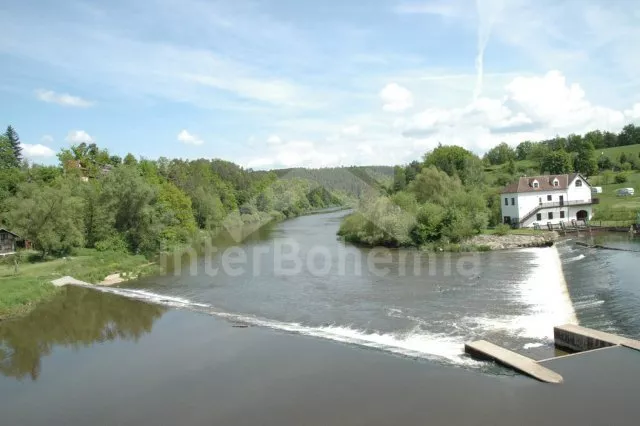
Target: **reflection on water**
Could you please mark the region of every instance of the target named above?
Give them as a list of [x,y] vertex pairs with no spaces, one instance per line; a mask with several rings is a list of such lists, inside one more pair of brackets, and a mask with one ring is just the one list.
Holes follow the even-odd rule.
[[76,348],[118,339],[136,341],[145,334],[151,332],[153,323],[162,316],[167,308],[157,305],[149,304],[114,295],[101,293],[88,289],[68,287],[51,301],[40,306],[29,315],[21,319],[0,323],[0,371],[3,375],[20,379],[30,376],[32,380],[37,380],[40,374],[42,357],[50,354],[56,345]]

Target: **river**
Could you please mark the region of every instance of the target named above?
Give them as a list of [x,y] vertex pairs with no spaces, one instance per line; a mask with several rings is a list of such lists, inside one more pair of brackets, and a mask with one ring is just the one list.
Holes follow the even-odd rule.
[[[240,358],[248,351],[272,363],[278,358],[272,351],[303,344],[295,353],[306,354],[306,361],[286,359],[292,369],[300,362],[306,369],[314,355],[343,351],[344,365],[382,359],[427,366],[452,377],[469,374],[515,380],[512,372],[490,364],[474,361],[463,354],[464,342],[483,338],[538,359],[553,357],[553,326],[569,322],[640,338],[640,288],[635,273],[640,253],[592,249],[575,245],[576,240],[590,240],[589,236],[577,236],[549,248],[479,253],[423,253],[413,250],[366,249],[343,243],[335,235],[345,211],[305,216],[261,228],[240,241],[227,237],[183,256],[179,261],[168,259],[167,274],[100,290],[70,288],[25,318],[0,324],[0,394],[13,396],[4,403],[26,409],[29,398],[43,398],[46,406],[54,407],[66,397],[55,392],[72,384],[90,389],[113,404],[133,391],[124,386],[121,394],[107,396],[102,393],[130,382],[132,374],[148,384],[156,396],[136,394],[150,406],[166,400],[165,391],[152,385],[174,380],[198,388],[211,363]],[[598,242],[638,251],[640,246],[624,235],[599,237]],[[41,410],[43,420],[54,411]],[[261,368],[252,362],[241,368]],[[89,385],[86,376],[102,384]],[[311,352],[308,345],[322,345]],[[25,380],[35,384],[25,388]]]

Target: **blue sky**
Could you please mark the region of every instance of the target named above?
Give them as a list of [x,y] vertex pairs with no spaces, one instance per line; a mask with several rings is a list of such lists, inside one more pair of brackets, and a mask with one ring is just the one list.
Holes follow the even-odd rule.
[[298,166],[327,166],[361,164],[395,164],[411,161],[441,143],[462,145],[480,154],[501,141],[511,143],[597,128],[618,130],[628,122],[640,123],[640,55],[635,54],[640,43],[640,3],[631,0],[605,1],[498,0],[360,1],[247,0],[67,1],[62,2],[5,0],[0,7],[4,35],[0,40],[0,87],[4,101],[0,105],[0,123],[12,124],[20,133],[25,152],[34,162],[54,162],[59,148],[90,140],[120,156],[130,152],[145,157],[224,158],[255,169]]

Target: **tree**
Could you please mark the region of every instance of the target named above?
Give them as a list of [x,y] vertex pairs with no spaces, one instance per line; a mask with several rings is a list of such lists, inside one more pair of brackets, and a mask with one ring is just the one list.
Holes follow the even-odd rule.
[[636,126],[633,124],[627,124],[618,135],[618,146],[624,146],[636,144],[640,144],[640,126]]
[[596,130],[586,133],[584,136],[584,140],[587,142],[591,143],[595,149],[601,149],[605,147],[605,142],[604,135],[600,130]]
[[578,152],[583,144],[583,138],[581,135],[571,134],[567,136],[566,141],[566,151],[571,152]]
[[403,167],[399,166],[395,166],[394,171],[394,180],[393,189],[395,192],[402,191],[406,186],[406,175],[405,170]]
[[130,153],[128,153],[124,158],[123,163],[124,165],[131,166],[137,165],[138,162],[134,155]]
[[73,174],[78,173],[85,177],[97,177],[101,169],[106,165],[110,164],[110,157],[108,151],[100,149],[95,143],[88,144],[84,142],[76,145],[72,145],[69,149],[62,149],[57,155],[60,162],[67,173]]
[[541,171],[545,173],[554,174],[563,174],[572,172],[573,169],[571,156],[563,150],[556,151],[552,151],[546,154],[541,162]]
[[534,144],[529,141],[525,141],[521,143],[516,147],[516,158],[520,161],[528,159],[533,149]]
[[14,167],[19,167],[23,159],[22,153],[22,149],[20,141],[19,136],[12,126],[9,124],[4,135],[8,140],[13,152],[13,161]]
[[12,145],[9,139],[4,135],[0,135],[0,168],[5,169],[16,168],[18,165],[15,158],[15,153]]
[[598,165],[595,154],[595,149],[591,143],[581,139],[580,142],[575,144],[576,151],[576,155],[574,159],[574,170],[588,177],[597,173],[598,169]]
[[33,183],[28,183],[21,186],[17,196],[9,200],[10,210],[9,221],[12,227],[25,238],[31,240],[35,248],[41,251],[43,257],[49,254],[63,255],[68,253],[72,248],[81,246],[83,242],[82,223],[82,203],[80,199],[72,194],[70,183],[63,181],[57,181],[55,185],[43,187]]
[[493,148],[486,153],[485,157],[489,164],[496,165],[503,164],[507,162],[516,158],[516,151],[507,144],[503,142]]
[[423,165],[425,167],[434,166],[443,171],[451,177],[458,176],[464,184],[470,184],[482,181],[483,177],[483,165],[481,160],[475,155],[469,151],[461,147],[453,145],[447,146],[439,145],[436,149],[425,155]]
[[609,148],[618,146],[618,135],[614,133],[607,131],[606,130],[603,134],[603,140],[604,146],[605,148]]

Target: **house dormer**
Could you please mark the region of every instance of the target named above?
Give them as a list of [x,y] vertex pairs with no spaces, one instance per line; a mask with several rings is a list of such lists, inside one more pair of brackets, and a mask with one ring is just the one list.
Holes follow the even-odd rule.
[[539,189],[540,185],[538,180],[536,179],[534,179],[531,184],[531,186],[535,189]]
[[558,178],[554,178],[552,182],[553,187],[558,187],[560,186],[560,182],[559,182]]

